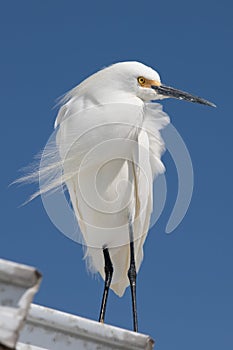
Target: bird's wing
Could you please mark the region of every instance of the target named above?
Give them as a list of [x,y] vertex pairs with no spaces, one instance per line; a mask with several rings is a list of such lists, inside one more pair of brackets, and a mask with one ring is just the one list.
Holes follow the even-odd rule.
[[[73,208],[80,226],[86,249],[86,255],[89,268],[94,271],[99,271],[104,279],[104,261],[101,247],[105,245],[110,247],[110,255],[115,269],[111,287],[118,295],[122,295],[129,282],[127,275],[129,264],[129,248],[128,239],[129,235],[127,222],[129,210],[133,217],[135,248],[135,255],[137,271],[139,270],[143,257],[143,246],[149,227],[153,203],[152,193],[153,179],[156,175],[163,172],[164,168],[160,158],[164,148],[159,131],[169,120],[158,105],[146,106],[143,123],[137,129],[138,133],[134,143],[133,151],[127,150],[132,160],[121,161],[116,158],[121,146],[126,149],[125,145],[122,141],[114,145],[113,140],[116,135],[122,135],[127,139],[128,132],[124,134],[125,130],[118,125],[113,127],[110,123],[110,129],[99,129],[93,128],[93,132],[73,149],[72,163],[68,162],[63,165],[65,174],[74,174],[65,180],[70,196]],[[109,147],[105,147],[96,154],[91,155],[89,165],[86,170],[82,171],[83,177],[78,177],[73,168],[75,162],[79,163],[83,148],[84,153],[95,144],[100,144],[104,137],[110,142]],[[96,202],[89,202],[94,200],[92,184],[93,184],[92,174],[97,172],[98,167],[105,162],[108,153],[114,158],[108,165],[105,173],[98,172],[100,176],[99,188],[101,195],[109,201],[103,211],[92,208],[100,208],[102,198],[97,198]],[[85,124],[78,125],[78,118],[69,118],[65,116],[66,121],[61,124],[61,132],[58,141],[59,146],[64,145],[64,140],[70,139],[69,133],[73,130],[81,131],[82,127],[87,128]],[[127,199],[130,204],[126,209],[111,215],[107,211],[116,195],[116,189],[124,179],[131,191],[127,192],[127,186],[119,191],[120,205]],[[95,118],[99,119],[97,114],[91,115],[90,123],[95,126]],[[82,115],[83,120],[88,123],[89,114]],[[102,108],[99,117],[105,113]],[[122,110],[118,110],[118,114],[122,114]]]

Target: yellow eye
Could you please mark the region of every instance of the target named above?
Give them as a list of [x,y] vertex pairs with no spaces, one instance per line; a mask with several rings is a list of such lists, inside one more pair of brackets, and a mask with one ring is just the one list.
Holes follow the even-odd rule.
[[145,78],[140,76],[141,77],[137,77],[139,78],[137,79],[139,84],[142,85],[144,85],[146,81]]

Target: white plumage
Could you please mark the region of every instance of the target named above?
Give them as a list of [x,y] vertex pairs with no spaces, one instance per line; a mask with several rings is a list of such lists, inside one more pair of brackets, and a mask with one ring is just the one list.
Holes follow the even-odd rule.
[[[169,123],[169,118],[162,110],[160,105],[145,102],[152,97],[150,89],[142,88],[137,85],[137,77],[142,76],[150,80],[160,81],[158,74],[150,68],[138,62],[125,62],[113,65],[94,74],[66,95],[54,125],[58,130],[56,140],[61,157],[64,161],[63,168],[65,183],[68,189],[74,211],[80,226],[82,233],[90,269],[99,272],[104,280],[104,259],[102,251],[102,247],[108,247],[114,270],[111,286],[115,293],[121,297],[129,283],[127,273],[129,266],[129,238],[128,221],[130,216],[134,224],[135,256],[137,272],[141,264],[143,256],[143,244],[147,234],[152,210],[152,192],[153,180],[156,175],[164,171],[164,167],[160,159],[164,146],[159,130]],[[95,196],[94,191],[95,184],[98,188]],[[148,90],[148,97],[144,90]]]

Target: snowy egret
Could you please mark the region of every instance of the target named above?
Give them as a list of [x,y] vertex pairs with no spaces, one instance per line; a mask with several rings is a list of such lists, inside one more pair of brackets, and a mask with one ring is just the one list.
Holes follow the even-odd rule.
[[[136,299],[136,277],[143,258],[143,246],[149,227],[150,217],[153,205],[152,200],[153,179],[159,174],[164,172],[164,167],[161,161],[164,145],[159,131],[169,123],[169,118],[162,110],[160,104],[150,102],[157,100],[168,98],[182,99],[210,106],[215,106],[211,102],[182,91],[166,86],[161,83],[159,74],[151,68],[139,62],[121,62],[112,65],[92,75],[65,95],[55,122],[56,133],[56,147],[59,153],[60,161],[55,161],[52,155],[48,154],[46,163],[40,170],[40,176],[47,178],[39,193],[44,193],[55,188],[60,183],[64,184],[68,190],[73,210],[79,224],[83,238],[83,243],[86,247],[86,255],[90,269],[100,273],[105,282],[99,320],[104,323],[109,287],[118,295],[122,296],[128,284],[131,288],[134,332],[138,330]],[[62,167],[61,175],[51,178],[50,171]]]

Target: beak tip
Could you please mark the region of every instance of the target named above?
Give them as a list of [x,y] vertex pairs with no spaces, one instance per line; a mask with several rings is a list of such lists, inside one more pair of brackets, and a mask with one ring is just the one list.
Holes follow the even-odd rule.
[[218,108],[217,107],[214,103],[208,101],[207,105],[214,108]]

